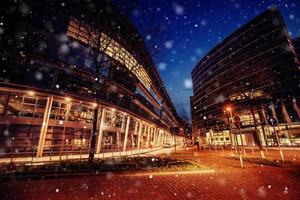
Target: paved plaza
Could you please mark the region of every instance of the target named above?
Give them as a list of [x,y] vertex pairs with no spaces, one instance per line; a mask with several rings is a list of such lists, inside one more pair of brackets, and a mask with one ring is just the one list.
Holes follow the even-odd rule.
[[[215,173],[183,174],[176,172],[170,175],[145,173],[109,173],[93,175],[82,175],[55,179],[22,181],[20,180],[13,180],[9,182],[2,182],[0,187],[1,199],[21,199],[40,200],[78,199],[82,200],[87,199],[112,199],[116,200],[131,199],[163,200],[172,199],[259,199],[300,199],[300,151],[284,151],[286,158],[290,162],[282,167],[275,167],[255,164],[246,162],[244,170],[240,168],[238,160],[227,159],[235,152],[229,151],[214,150],[202,152],[187,150],[179,152],[173,156],[198,162],[216,170]],[[267,156],[273,159],[277,158],[278,151],[273,150],[269,150]],[[249,149],[248,156],[259,156],[258,151],[253,154]]]

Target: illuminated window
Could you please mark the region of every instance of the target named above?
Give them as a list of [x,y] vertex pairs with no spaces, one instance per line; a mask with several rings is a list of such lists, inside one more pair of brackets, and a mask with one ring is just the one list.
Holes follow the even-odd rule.
[[119,62],[128,68],[141,82],[148,90],[150,90],[151,80],[146,71],[144,67],[138,63],[136,59],[124,48],[110,37],[103,33],[99,33],[99,31],[95,29],[90,26],[83,23],[78,20],[71,18],[68,28],[67,35],[72,38],[73,38],[93,47],[98,49]]
[[120,128],[122,127],[123,118],[124,117],[119,114],[117,114],[116,117],[115,123],[115,127]]

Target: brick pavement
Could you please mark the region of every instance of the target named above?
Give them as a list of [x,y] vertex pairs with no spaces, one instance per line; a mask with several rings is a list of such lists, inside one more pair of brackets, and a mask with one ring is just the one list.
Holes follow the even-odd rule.
[[245,163],[245,169],[239,169],[239,161],[226,159],[230,152],[196,152],[186,151],[182,157],[193,160],[217,169],[216,173],[203,174],[173,175],[155,175],[151,176],[151,174],[136,176],[132,176],[129,174],[114,174],[110,173],[99,175],[81,176],[70,178],[47,180],[17,181],[13,181],[6,183],[0,183],[0,192],[2,199],[51,199],[55,200],[66,199],[95,199],[111,199],[115,200],[132,199],[162,200],[173,199],[177,200],[188,199],[255,199],[300,199],[300,168],[297,162],[283,168],[266,166],[261,166],[249,163]]

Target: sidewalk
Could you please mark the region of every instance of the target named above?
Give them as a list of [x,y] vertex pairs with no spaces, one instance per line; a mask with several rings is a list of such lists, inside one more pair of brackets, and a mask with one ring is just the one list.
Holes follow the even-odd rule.
[[215,173],[201,174],[179,174],[167,175],[149,174],[141,176],[136,176],[128,174],[116,174],[109,172],[103,175],[95,175],[47,180],[13,181],[6,183],[0,183],[0,195],[2,199],[13,200],[13,199],[58,200],[72,199],[87,200],[109,199],[116,200],[167,200],[171,199],[180,200],[188,199],[221,200],[229,200],[241,199],[245,200],[268,199],[274,200],[291,199],[300,199],[300,165],[296,161],[287,167],[282,168],[278,167],[264,166],[251,163],[245,163],[245,169],[240,168],[239,161],[228,159],[226,158],[231,155],[232,151],[207,151],[203,152],[186,150],[184,151],[179,151],[173,156],[195,161],[217,170]]
[[[226,157],[238,156],[240,154],[235,149],[225,150],[218,148],[217,149],[213,148],[210,149],[210,151],[207,147],[204,152],[203,148],[201,151],[193,152],[196,154],[212,154],[217,153],[219,156]],[[283,148],[282,150],[285,161],[289,161],[295,163],[299,163],[300,165],[300,148],[295,149],[295,150],[288,148]],[[263,154],[264,152],[265,159],[272,160],[277,161],[275,160],[281,161],[281,157],[278,148],[269,148],[267,149],[263,149]],[[251,158],[262,158],[259,149],[257,148],[251,149],[253,148],[245,148],[246,157]],[[243,150],[241,150],[241,154],[244,158],[245,155]]]

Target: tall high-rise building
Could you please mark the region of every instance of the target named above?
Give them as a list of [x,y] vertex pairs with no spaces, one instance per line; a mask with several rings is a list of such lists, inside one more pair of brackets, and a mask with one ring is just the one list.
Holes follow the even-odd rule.
[[[232,134],[237,132],[238,126],[242,129],[242,134],[236,139],[248,145],[262,144],[265,145],[266,143],[275,144],[274,133],[269,129],[267,120],[271,117],[276,118],[279,122],[281,130],[279,134],[282,141],[291,144],[293,139],[299,137],[300,130],[297,124],[300,120],[294,104],[295,101],[300,102],[300,66],[299,61],[296,56],[296,52],[279,11],[273,7],[253,19],[244,25],[229,36],[205,55],[195,67],[192,72],[193,89],[194,95],[191,100],[192,104],[191,108],[193,125],[194,130],[200,130],[202,134],[208,137],[207,142],[211,144],[229,144],[235,141]],[[237,121],[241,121],[236,125],[233,123]]]

